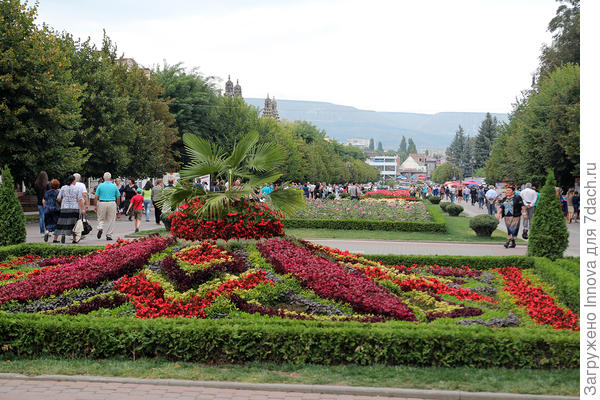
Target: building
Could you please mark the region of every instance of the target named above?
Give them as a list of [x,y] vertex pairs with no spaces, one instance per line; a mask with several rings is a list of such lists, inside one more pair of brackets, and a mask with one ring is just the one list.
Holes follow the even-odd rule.
[[265,100],[263,112],[262,116],[265,118],[272,118],[278,121],[279,123],[279,116],[278,112],[277,103],[274,97],[270,100],[268,93],[267,96]]
[[369,147],[369,139],[361,138],[351,138],[346,141],[346,145],[348,145],[358,147],[362,149],[365,149]]
[[375,166],[380,172],[380,178],[384,181],[388,179],[395,179],[398,171],[397,167],[398,163],[398,158],[394,156],[373,156],[375,157],[368,158],[365,162],[369,165]]
[[230,76],[229,74],[228,79],[228,80],[225,85],[225,91],[224,95],[227,96],[234,98],[232,97],[237,97],[242,98],[242,89],[240,85],[239,84],[239,80],[236,80],[236,85],[234,86],[232,81],[231,81]]
[[415,179],[419,176],[427,174],[427,168],[425,164],[425,154],[410,154],[407,158],[402,164],[398,166],[398,174],[402,175],[408,179]]

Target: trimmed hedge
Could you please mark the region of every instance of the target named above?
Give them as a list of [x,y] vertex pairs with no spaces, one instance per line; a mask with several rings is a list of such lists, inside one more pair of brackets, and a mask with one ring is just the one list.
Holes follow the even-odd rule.
[[71,317],[36,315],[0,315],[0,340],[4,354],[33,357],[45,355],[99,359],[114,357],[163,357],[169,360],[179,360],[209,363],[242,363],[251,361],[300,364],[309,363],[330,365],[343,364],[370,365],[375,364],[456,367],[454,366],[528,368],[579,368],[579,333],[538,329],[443,326],[414,327],[404,324],[377,324],[366,326],[356,323],[337,324],[328,322],[313,322],[270,319],[229,321],[174,319],[139,320],[81,316]]
[[15,256],[19,257],[27,254],[36,255],[43,258],[54,256],[68,256],[82,254],[82,255],[90,253],[95,250],[103,248],[103,246],[81,246],[59,245],[54,245],[43,243],[23,243],[18,245],[4,246],[0,247],[0,261],[6,260],[8,257]]
[[574,274],[567,270],[557,261],[553,261],[547,258],[535,257],[535,271],[542,279],[550,284],[555,290],[558,299],[564,303],[575,312],[579,314],[580,308],[580,281],[579,276]]
[[426,207],[433,219],[433,222],[395,221],[354,220],[312,219],[299,219],[287,218],[282,220],[286,228],[331,229],[350,230],[398,231],[413,232],[446,232],[446,228],[445,219],[435,207],[430,207],[426,205]]
[[435,204],[439,204],[441,200],[441,197],[439,196],[431,196],[427,197],[427,201],[428,199],[430,203]]
[[409,266],[413,264],[438,265],[445,267],[459,267],[464,265],[475,269],[482,270],[512,266],[524,268],[534,268],[535,261],[533,257],[521,256],[457,256],[435,255],[371,255],[363,254],[362,256],[369,259],[381,262],[386,265],[402,265]]
[[482,215],[478,215],[470,219],[469,223],[469,227],[476,232],[477,237],[490,237],[498,225],[499,223],[497,219],[490,215],[484,214]]
[[580,276],[580,260],[578,259],[558,259],[560,260],[556,260],[556,263],[560,265],[563,269],[569,272],[578,277]]
[[446,206],[445,211],[451,216],[457,216],[465,209],[461,206],[456,204],[450,204]]

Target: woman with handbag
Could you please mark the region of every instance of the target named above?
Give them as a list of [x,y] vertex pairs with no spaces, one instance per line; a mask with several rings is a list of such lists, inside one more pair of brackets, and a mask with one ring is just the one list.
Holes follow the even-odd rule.
[[54,234],[54,243],[58,243],[58,236],[61,235],[61,243],[65,243],[66,235],[73,235],[73,244],[78,242],[76,235],[73,233],[73,229],[81,214],[85,214],[82,192],[75,186],[76,182],[75,177],[72,175],[67,178],[66,185],[62,187],[57,197],[57,200],[61,205],[59,217],[57,224],[57,228]]

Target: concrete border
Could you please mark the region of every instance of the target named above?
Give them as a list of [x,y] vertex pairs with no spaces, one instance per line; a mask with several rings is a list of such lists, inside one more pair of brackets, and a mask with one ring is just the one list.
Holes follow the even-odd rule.
[[540,395],[503,393],[451,391],[445,390],[428,390],[414,389],[342,386],[326,385],[280,384],[210,381],[200,381],[169,379],[147,379],[74,375],[46,375],[30,376],[13,373],[0,373],[0,379],[30,380],[39,381],[60,381],[106,383],[135,384],[176,386],[191,387],[202,387],[226,389],[309,393],[315,393],[339,395],[394,397],[440,400],[487,400],[491,399],[510,400],[574,400],[580,398],[572,396]]

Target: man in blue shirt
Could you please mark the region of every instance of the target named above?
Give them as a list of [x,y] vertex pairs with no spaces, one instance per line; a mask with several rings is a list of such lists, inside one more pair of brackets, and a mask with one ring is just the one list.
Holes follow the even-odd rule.
[[109,172],[105,172],[103,177],[105,181],[97,187],[95,194],[95,210],[97,214],[98,222],[97,230],[98,228],[97,238],[100,239],[103,232],[104,224],[107,223],[106,236],[106,240],[112,240],[112,235],[114,228],[116,215],[121,195],[116,185],[111,180],[111,175]]

